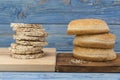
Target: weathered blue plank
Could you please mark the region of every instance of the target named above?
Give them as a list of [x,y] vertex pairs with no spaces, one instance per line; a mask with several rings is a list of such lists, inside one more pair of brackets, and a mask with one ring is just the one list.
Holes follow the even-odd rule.
[[62,12],[42,12],[32,15],[28,15],[28,17],[24,19],[25,20],[20,22],[23,22],[28,23],[26,22],[33,23],[68,23],[72,20],[76,19],[89,18],[96,18],[105,20],[107,23],[112,24],[120,24],[119,21],[120,23],[120,18],[118,17],[116,17],[120,14],[116,12],[117,13],[109,14],[110,13],[106,14],[95,14],[88,12],[89,14],[82,12],[83,13],[77,12],[64,12],[66,13]]
[[20,79],[25,80],[70,80],[68,79],[73,80],[120,80],[120,78],[119,73],[54,73],[46,72],[48,73],[44,72],[38,72],[40,73],[36,72],[28,72],[30,73],[24,72],[0,72],[0,79],[3,80],[22,80]]
[[[50,35],[57,34],[66,34],[67,26],[66,24],[59,24],[61,25],[57,24],[41,24],[43,25],[43,29],[44,27],[45,29]],[[10,35],[14,33],[12,30],[12,27],[11,29],[10,24],[0,24],[0,35]]]
[[[67,30],[68,24],[42,24],[44,29],[47,31],[45,32],[47,32],[51,35],[67,35],[67,33],[66,34]],[[12,32],[12,27],[11,29],[10,24],[0,24],[0,35],[4,34],[2,35],[6,34],[4,35],[11,35],[15,32],[13,30]],[[109,25],[111,32],[112,32],[118,36],[119,38],[120,31],[119,33],[120,27],[120,25]],[[68,35],[68,36],[72,36],[70,35]]]
[[120,18],[118,17],[120,13],[120,5],[118,0],[108,0],[110,1],[104,0],[69,0],[33,0],[29,1],[23,0],[15,0],[17,1],[11,0],[1,0],[0,3],[0,23],[20,22],[33,23],[67,23],[72,20],[74,19],[85,18],[98,18],[106,20],[109,24],[120,24]]
[[[56,48],[58,52],[59,51],[71,51],[73,46],[72,45],[72,40],[74,40],[70,37],[62,35],[50,35],[45,39],[47,40],[49,45],[45,47],[54,48]],[[12,43],[16,42],[12,39],[12,36],[8,35],[10,36],[8,36],[2,35],[4,36],[0,36],[0,47],[9,47],[11,43]],[[68,40],[67,41],[67,39],[68,39]]]
[[[43,24],[44,27],[49,34],[48,38],[47,36],[47,40],[49,44],[49,45],[45,47],[53,47],[57,48],[57,51],[72,51],[73,46],[72,43],[74,36],[67,35],[66,33],[67,29],[67,25],[63,24],[64,25],[59,24],[55,25],[56,24],[48,24],[50,25],[46,24]],[[13,32],[9,26],[9,24],[1,24],[0,27],[0,47],[7,47],[13,42],[15,41],[13,40],[12,37]],[[116,43],[115,46],[115,51],[120,52],[120,31],[119,33],[120,29],[120,25],[109,25],[112,33],[114,33],[117,37]]]

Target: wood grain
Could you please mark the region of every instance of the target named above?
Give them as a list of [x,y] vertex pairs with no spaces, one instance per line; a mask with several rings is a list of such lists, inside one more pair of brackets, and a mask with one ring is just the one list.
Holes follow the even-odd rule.
[[0,71],[55,71],[56,57],[56,52],[55,48],[44,48],[44,51],[46,54],[47,55],[43,57],[38,59],[17,59],[13,58],[10,56],[10,52],[9,52],[8,48],[0,48]]
[[16,22],[35,23],[42,23],[46,24],[51,23],[49,24],[54,23],[52,24],[56,23],[56,24],[60,23],[64,24],[65,23],[70,23],[68,22],[74,19],[85,18],[96,18],[103,19],[109,23],[110,24],[120,24],[120,18],[118,17],[120,13],[120,5],[118,0],[108,0],[110,1],[104,0],[69,0],[34,0],[29,1],[23,0],[15,0],[17,1],[11,0],[1,0],[0,3],[0,22],[1,24],[5,23]]
[[36,72],[28,72],[30,73],[26,72],[0,72],[0,78],[4,80],[17,80],[15,79],[19,80],[23,79],[21,80],[49,80],[47,79],[51,80],[55,79],[53,80],[65,80],[69,79],[76,80],[81,80],[79,79],[84,80],[119,80],[120,78],[119,73],[59,73],[55,72],[57,73],[45,72],[38,72],[40,73]]
[[71,60],[74,59],[76,59],[72,56],[72,52],[71,54],[69,53],[70,54],[66,53],[59,53],[61,54],[57,54],[57,58],[56,71],[61,72],[120,72],[120,54],[117,55],[117,59],[112,61],[102,62],[92,62],[78,63],[72,63]]

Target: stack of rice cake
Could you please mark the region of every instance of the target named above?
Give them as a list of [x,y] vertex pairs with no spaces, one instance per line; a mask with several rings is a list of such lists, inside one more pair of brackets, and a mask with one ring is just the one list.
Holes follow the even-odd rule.
[[70,35],[76,35],[74,40],[73,41],[74,48],[73,51],[73,55],[76,59],[77,58],[90,61],[105,61],[117,59],[115,58],[117,57],[113,49],[114,47],[116,36],[114,34],[110,33],[110,30],[106,22],[102,20],[96,19],[81,19],[79,20],[74,20],[69,23],[67,33]]
[[48,44],[45,39],[45,37],[49,36],[48,35],[42,27],[42,25],[36,24],[32,24],[16,23],[11,23],[11,25],[9,25],[13,28],[13,32],[14,30],[16,34],[14,35],[13,36],[14,40],[15,38],[16,43],[12,43],[10,48],[9,49],[11,53],[11,56],[18,59],[32,59],[39,58],[45,55],[45,54],[42,49],[44,48],[42,47],[48,45]]

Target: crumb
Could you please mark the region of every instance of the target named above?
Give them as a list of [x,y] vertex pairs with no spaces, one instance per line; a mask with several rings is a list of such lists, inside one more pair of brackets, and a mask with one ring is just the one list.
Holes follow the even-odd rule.
[[85,61],[80,59],[76,59],[74,58],[69,61],[72,63],[77,64],[81,64],[92,63],[89,61]]

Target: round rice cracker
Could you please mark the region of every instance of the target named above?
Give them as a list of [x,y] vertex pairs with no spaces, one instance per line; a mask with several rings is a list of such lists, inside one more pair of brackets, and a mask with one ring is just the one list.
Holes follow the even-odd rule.
[[16,40],[24,40],[28,41],[26,40],[31,41],[29,40],[38,41],[45,41],[45,37],[34,37],[23,35],[13,35],[13,38]]
[[45,46],[48,45],[48,42],[44,42],[36,41],[26,41],[20,40],[16,40],[16,43],[21,45],[30,46],[39,46],[37,47],[41,46]]
[[38,24],[31,24],[19,23],[11,23],[10,26],[16,30],[18,27],[23,28],[39,28],[37,29],[42,28],[42,25]]
[[42,31],[36,32],[38,31],[29,32],[25,32],[21,31],[23,32],[16,32],[16,35],[21,35],[21,34],[26,36],[35,37],[47,37],[48,35],[48,33]]
[[35,49],[29,50],[21,50],[10,48],[9,47],[10,53],[12,53],[20,55],[25,55],[30,54],[39,53],[43,52],[42,49],[36,50]]
[[30,54],[43,52],[42,47],[37,47],[31,46],[27,46],[15,44],[12,43],[10,48],[9,49],[11,53],[20,54]]
[[12,57],[18,59],[35,59],[40,58],[46,55],[44,54],[46,53],[37,53],[33,54],[21,55],[12,53],[11,56]]
[[13,31],[18,32],[46,32],[45,29],[41,28],[37,29],[39,28],[32,28],[24,27],[26,28],[18,27],[15,29],[13,27]]

